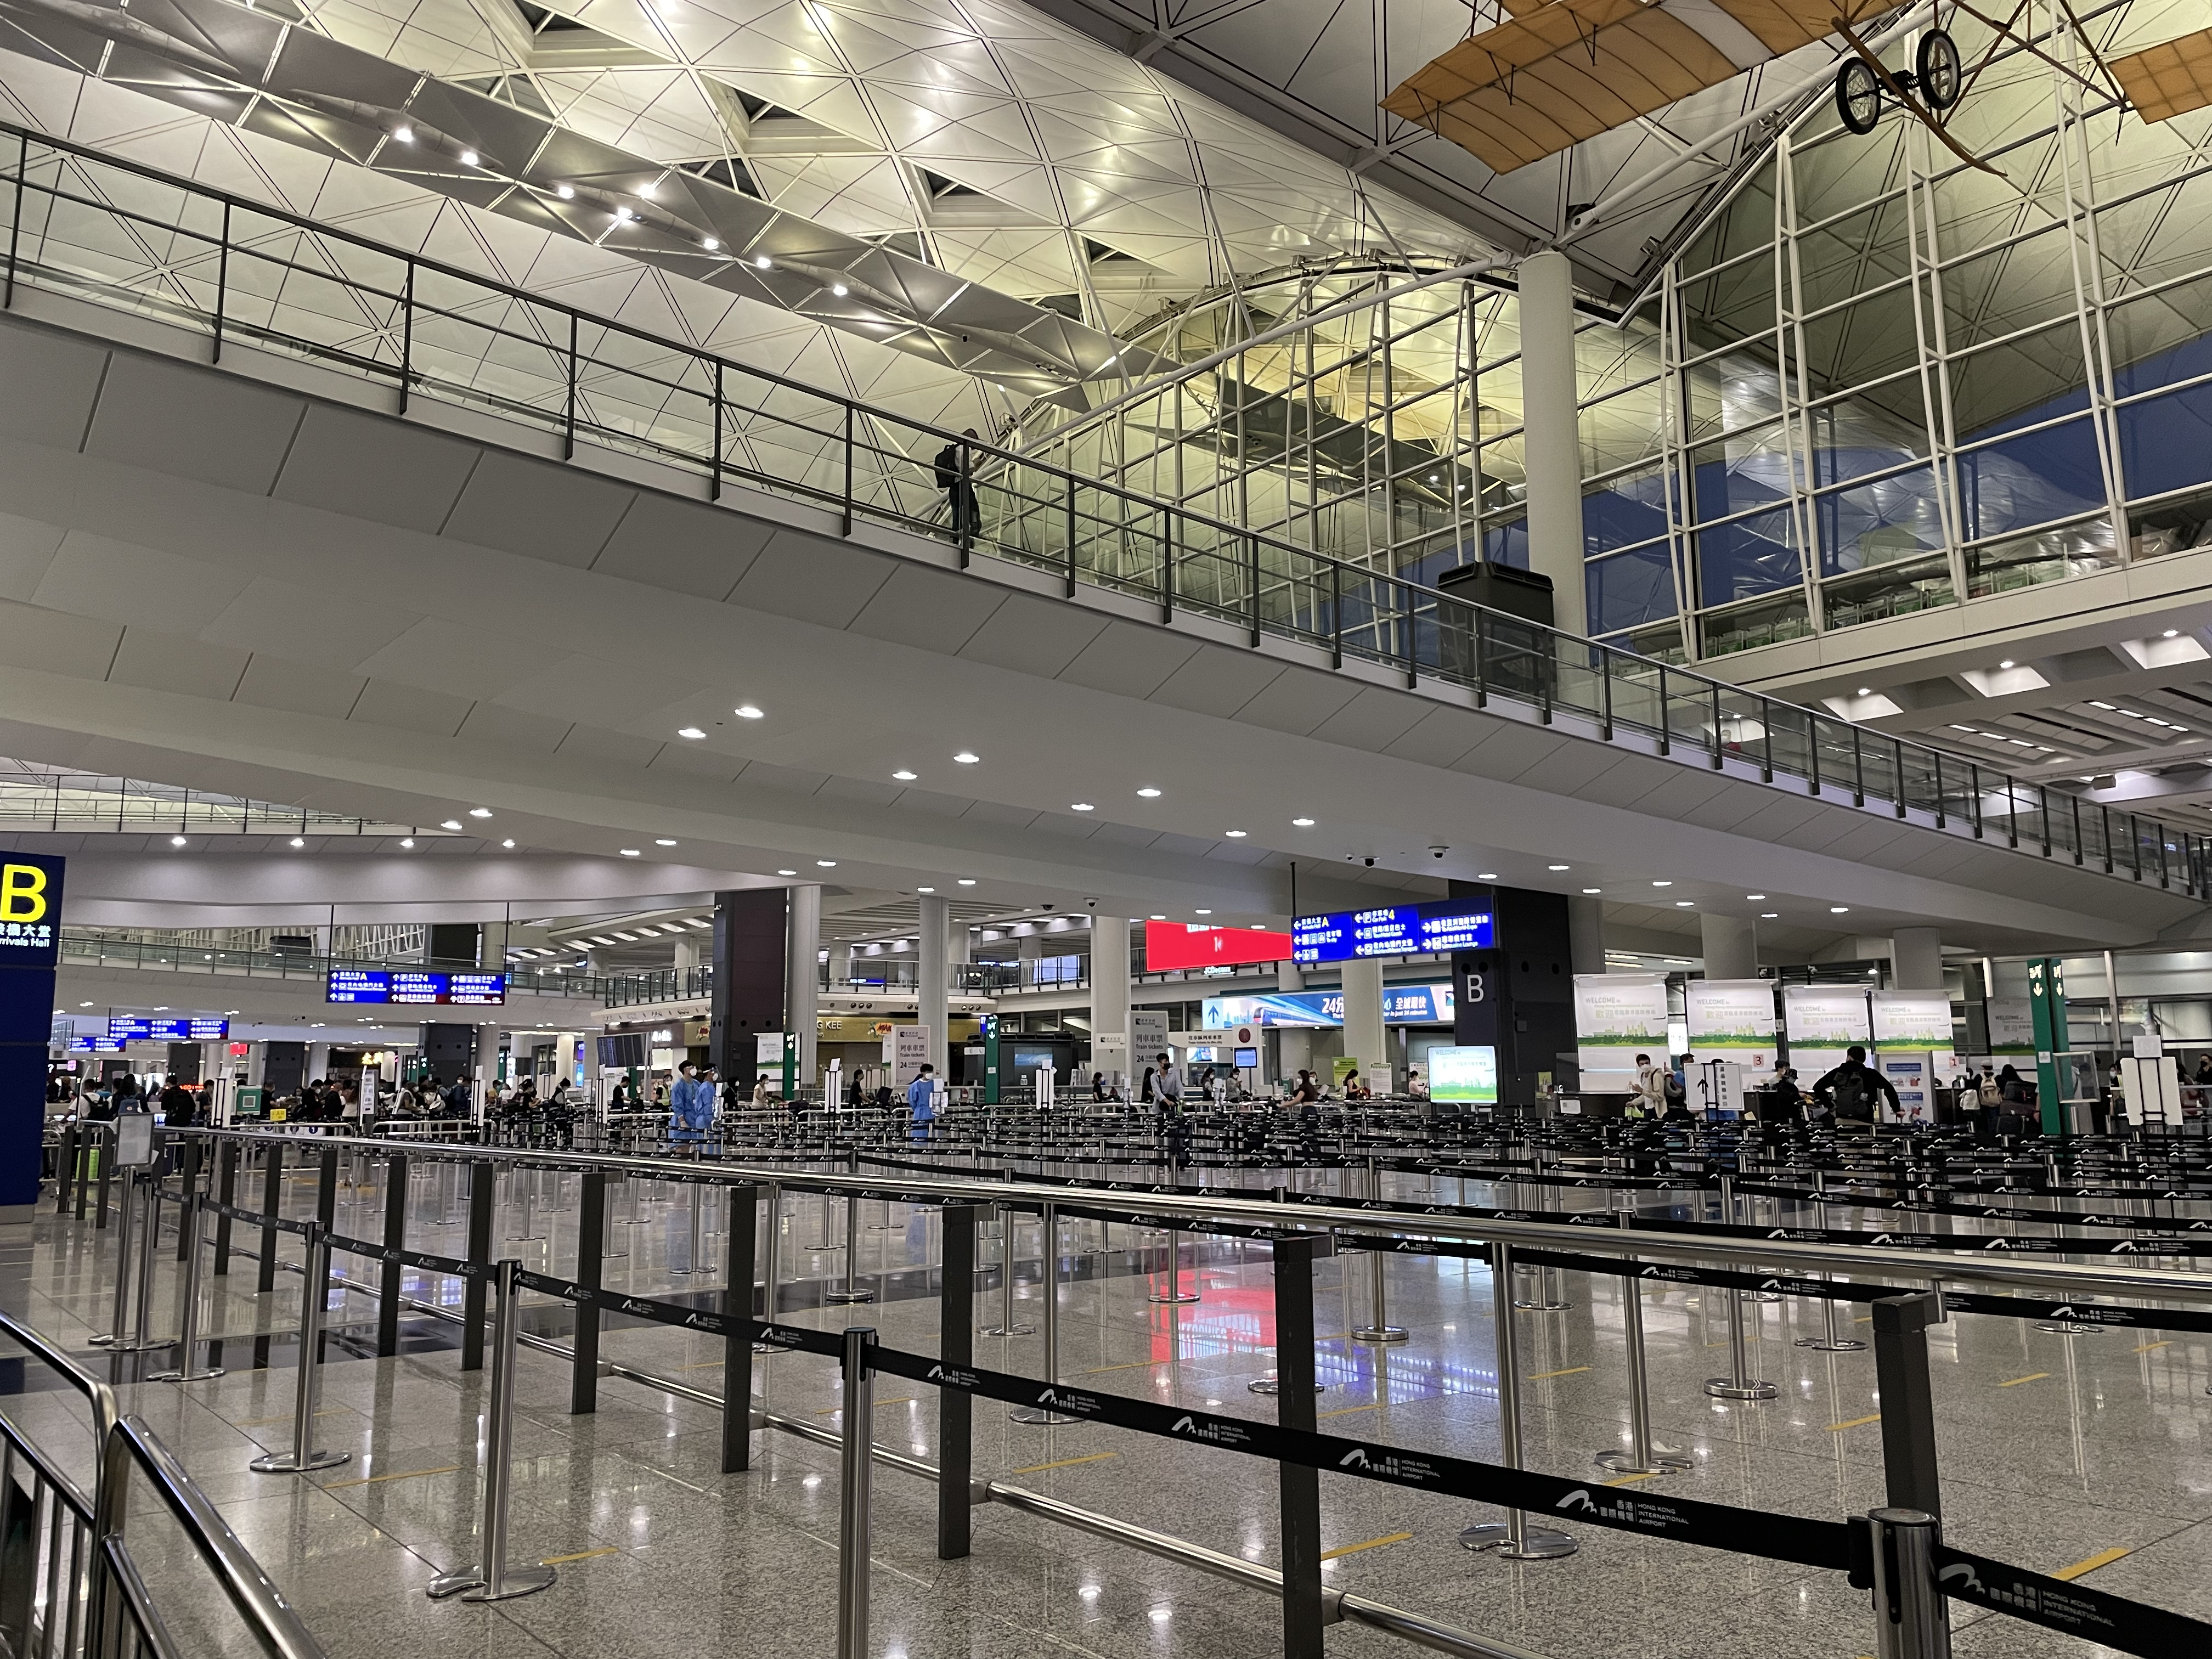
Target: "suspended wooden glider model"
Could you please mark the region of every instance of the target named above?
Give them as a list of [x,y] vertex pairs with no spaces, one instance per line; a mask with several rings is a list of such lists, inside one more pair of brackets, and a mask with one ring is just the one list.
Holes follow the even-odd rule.
[[[2080,74],[2016,30],[2027,0],[2001,20],[1962,0],[1945,0],[1937,14],[1965,12],[1993,32],[1988,48],[1970,70],[1949,32],[1937,26],[1920,33],[1912,69],[1889,70],[1866,42],[1877,26],[1905,9],[1896,0],[1503,0],[1509,20],[1466,39],[1401,82],[1382,107],[1458,144],[1500,173],[1516,169],[1638,119],[1798,48],[1836,38],[1846,48],[1835,82],[1836,105],[1844,127],[1862,136],[1873,131],[1886,100],[1893,100],[1963,160],[1990,173],[1997,171],[1966,151],[1948,131],[1948,116],[2003,46],[2024,50],[2097,95],[2129,102],[2129,94],[2076,25],[2074,35],[2100,79]],[[2138,57],[2196,45],[2185,66],[2169,70],[2167,78],[2196,87],[2197,103],[2212,102],[2212,30]]]

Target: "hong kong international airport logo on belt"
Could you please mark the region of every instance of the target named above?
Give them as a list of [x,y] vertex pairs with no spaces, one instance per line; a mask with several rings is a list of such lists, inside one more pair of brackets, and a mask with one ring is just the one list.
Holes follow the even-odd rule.
[[57,963],[64,860],[59,858],[19,853],[0,854],[0,966],[42,968]]

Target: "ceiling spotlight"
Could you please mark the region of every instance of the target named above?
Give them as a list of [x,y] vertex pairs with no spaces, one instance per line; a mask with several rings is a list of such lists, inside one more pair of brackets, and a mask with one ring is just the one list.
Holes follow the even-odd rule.
[[779,876],[788,877],[796,876],[798,872],[793,869],[780,869],[775,872]]
[[1200,908],[1194,910],[1194,914],[1200,915],[1211,915],[1213,912],[1209,908]]
[[647,182],[639,187],[636,193],[641,198],[649,200],[655,198],[659,180]]
[[909,769],[902,769],[896,771],[891,775],[895,780],[904,781],[915,781],[919,775]]
[[674,847],[678,844],[676,840],[668,838],[656,838],[655,844],[661,847]]
[[704,238],[701,246],[707,251],[719,251],[720,245],[719,239],[712,237]]
[[771,268],[772,261],[769,256],[763,254],[756,257],[754,263],[757,268],[763,270]]
[[621,856],[635,858],[641,855],[640,849],[628,848],[619,849]]
[[1164,915],[1156,913],[1150,916],[1150,920],[1163,921],[1166,920]]
[[80,1002],[79,1007],[90,1007],[95,1005],[89,1001]]
[[2014,659],[2002,659],[1998,665],[2002,670],[2009,670],[2014,666]]
[[1650,884],[1656,888],[1664,888],[1673,885],[1672,880],[1654,880]]
[[415,136],[410,127],[403,125],[395,129],[391,135],[394,141],[404,144],[413,143]]
[[844,297],[848,292],[848,286],[841,283],[834,284],[832,289],[833,295],[838,297]]
[[964,886],[972,886],[977,884],[976,881],[973,878],[958,878],[958,884]]
[[618,205],[614,210],[614,217],[617,222],[624,222],[629,221],[633,216],[630,209],[625,205]]
[[957,763],[973,764],[980,763],[980,757],[972,751],[963,750],[956,753],[952,757]]
[[1850,907],[1839,906],[1829,907],[1831,914],[1838,915],[1847,914]]
[[680,738],[696,740],[703,738],[707,734],[702,729],[696,726],[687,726],[678,729],[678,734]]
[[564,182],[556,185],[556,193],[560,199],[567,200],[573,199],[575,195],[574,188],[570,185]]
[[833,868],[837,867],[837,861],[827,860],[818,860],[815,862],[819,868]]
[[1780,913],[1760,913],[1760,919],[1778,919]]
[[1693,908],[1694,902],[1691,901],[1675,901],[1676,908]]
[[1863,687],[1858,688],[1856,695],[1861,697],[1866,697],[1872,695],[1871,688]]
[[489,818],[494,815],[490,809],[477,807],[469,811],[469,817],[479,818]]
[[414,837],[410,836],[402,838],[398,843],[401,848],[410,849],[415,846]]
[[1592,887],[1582,889],[1582,892],[1585,895],[1597,895],[1602,890],[1598,888]]
[[757,706],[749,703],[737,707],[733,712],[740,718],[750,720],[757,720],[764,717],[764,712]]
[[477,167],[480,160],[477,151],[465,149],[460,152],[460,163],[466,167]]
[[1249,833],[1242,830],[1232,829],[1224,831],[1224,836],[1228,838],[1245,838]]
[[1157,787],[1147,786],[1139,788],[1137,793],[1140,797],[1148,799],[1158,798],[1163,793]]
[[933,886],[920,886],[915,890],[918,894],[933,894],[936,890]]
[[173,847],[181,848],[186,845],[186,838],[182,836],[173,836],[170,839],[170,844]]
[[1478,872],[1477,879],[1484,881],[1493,881],[1498,878],[1496,872]]
[[2170,629],[2163,631],[2162,637],[2169,639],[2177,637],[2179,630]]
[[1300,817],[1291,820],[1293,826],[1302,828],[1313,827],[1316,821],[1310,817]]
[[459,831],[463,827],[459,820],[450,818],[442,822],[441,827],[451,831]]
[[511,838],[507,838],[502,841],[501,844],[504,848],[512,850],[517,843]]
[[1747,894],[1744,897],[1750,902],[1757,902],[1765,900],[1767,896],[1763,893]]
[[1570,869],[1571,866],[1562,863],[1556,863],[1547,866],[1547,869],[1553,872],[1564,872]]
[[289,844],[295,848],[303,848],[306,844],[303,837],[295,836],[289,839]]
[[1095,810],[1094,804],[1087,802],[1071,803],[1070,810],[1079,812],[1088,812]]

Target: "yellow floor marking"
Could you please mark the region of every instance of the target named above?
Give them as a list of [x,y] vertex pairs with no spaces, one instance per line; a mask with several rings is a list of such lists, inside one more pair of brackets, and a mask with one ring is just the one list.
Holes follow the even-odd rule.
[[1316,1413],[1317,1418],[1327,1418],[1366,1411],[1378,1409],[1382,1402],[1370,1402],[1370,1404],[1337,1408]]
[[2141,1345],[2130,1351],[2138,1353],[2149,1352],[2172,1344],[2172,1339]]
[[723,1359],[708,1362],[699,1362],[685,1364],[676,1368],[680,1370],[687,1370],[697,1369],[708,1369],[723,1367],[726,1363]]
[[2123,1558],[2131,1553],[2131,1547],[2117,1547],[2100,1553],[2053,1573],[2050,1576],[2063,1582],[2069,1582]]
[[1322,1552],[1319,1559],[1324,1562],[1348,1555],[1397,1542],[1409,1540],[1414,1535],[1409,1532],[1401,1532]]
[[1999,1382],[1996,1386],[2002,1388],[2007,1388],[2037,1380],[2046,1379],[2051,1374],[2045,1372],[2039,1372]]
[[1010,1473],[1015,1474],[1025,1474],[1104,1461],[1116,1457],[1118,1454],[1111,1451],[1060,1460],[1012,1469]]
[[1079,1374],[1091,1375],[1128,1369],[1147,1369],[1159,1365],[1177,1363],[1174,1358],[1139,1362],[1129,1362],[1091,1369]]
[[1529,1376],[1528,1381],[1546,1380],[1590,1371],[1595,1368],[1588,1364]]
[[[902,1397],[892,1399],[876,1401],[873,1407],[878,1409],[899,1404],[914,1403],[915,1397]],[[842,1411],[842,1407],[818,1409],[814,1414],[819,1415],[836,1414]]]
[[456,1465],[362,1478],[324,1485],[322,1490],[328,1491],[408,1479],[458,1472],[462,1466]]
[[[232,1424],[236,1427],[266,1426],[292,1423],[296,1419],[294,1413],[287,1413],[282,1416],[261,1419],[243,1420]],[[319,1410],[314,1414],[318,1417],[349,1414],[350,1408],[335,1407]]]
[[554,1566],[620,1553],[619,1547],[605,1547],[600,1548],[542,1559],[538,1565],[545,1566]]
[[1865,1316],[1854,1318],[1854,1323],[1872,1323],[1872,1316]]
[[1881,1418],[1881,1413],[1877,1413],[1855,1419],[1827,1425],[1828,1432],[1838,1431],[1877,1422]]
[[1656,1470],[1644,1473],[1632,1474],[1601,1483],[1605,1486],[1614,1486],[1637,1483],[1656,1478],[1666,1472]]

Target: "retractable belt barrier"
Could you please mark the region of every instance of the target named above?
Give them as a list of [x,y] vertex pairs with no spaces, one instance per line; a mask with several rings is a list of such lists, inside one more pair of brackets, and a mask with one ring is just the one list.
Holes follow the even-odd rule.
[[1938,1585],[1944,1595],[2146,1659],[2173,1659],[2173,1656],[2203,1652],[2212,1638],[2212,1626],[2158,1607],[1980,1557],[1939,1542],[1935,1548]]

